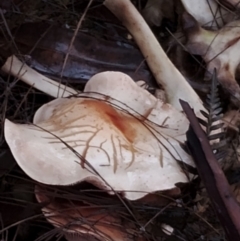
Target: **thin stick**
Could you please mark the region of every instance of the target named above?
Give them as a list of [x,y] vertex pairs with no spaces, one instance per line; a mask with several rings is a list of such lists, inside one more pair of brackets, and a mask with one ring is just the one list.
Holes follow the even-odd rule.
[[32,86],[37,89],[56,98],[59,96],[66,97],[78,93],[77,91],[71,88],[64,85],[58,83],[42,75],[28,66],[24,63],[21,62],[16,56],[12,55],[7,60],[1,69],[5,72],[14,76],[20,79],[24,82],[31,86]]

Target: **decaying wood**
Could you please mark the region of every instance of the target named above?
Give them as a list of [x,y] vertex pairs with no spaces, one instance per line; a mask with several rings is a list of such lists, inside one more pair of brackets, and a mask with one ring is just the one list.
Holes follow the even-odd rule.
[[207,190],[210,198],[217,214],[222,225],[225,230],[227,236],[230,241],[236,240],[240,240],[240,223],[239,219],[240,215],[240,208],[232,192],[227,180],[216,159],[213,152],[206,135],[201,128],[197,119],[193,111],[187,102],[181,100],[180,103],[190,122],[190,127],[187,133],[187,145],[195,161],[196,166],[199,174]]

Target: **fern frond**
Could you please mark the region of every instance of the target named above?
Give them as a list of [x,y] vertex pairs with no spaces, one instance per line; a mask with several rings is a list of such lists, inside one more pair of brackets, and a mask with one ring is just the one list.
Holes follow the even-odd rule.
[[[227,141],[225,137],[225,132],[222,131],[222,126],[223,128],[224,123],[220,122],[223,115],[222,112],[221,101],[218,92],[218,84],[219,86],[217,79],[216,70],[215,68],[213,75],[210,93],[207,96],[207,98],[204,104],[206,111],[201,111],[202,115],[207,119],[205,120],[201,120],[203,119],[198,118],[200,124],[205,127],[205,131],[209,141],[217,140],[218,138],[219,142],[218,143],[212,144],[212,148],[215,155],[218,160],[222,159],[226,154],[226,148]],[[221,130],[220,132],[216,133],[217,130]],[[215,131],[215,133],[212,132]]]

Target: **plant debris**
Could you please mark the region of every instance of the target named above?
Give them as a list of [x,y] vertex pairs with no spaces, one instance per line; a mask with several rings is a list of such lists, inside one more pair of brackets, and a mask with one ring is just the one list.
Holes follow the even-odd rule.
[[206,135],[200,126],[194,113],[186,102],[182,101],[181,100],[181,104],[190,122],[190,128],[187,133],[187,145],[194,158],[199,174],[201,178],[205,185],[214,207],[225,230],[229,240],[240,240],[240,224],[239,220],[240,212],[240,207],[235,198],[224,174],[220,167],[209,143]]
[[[215,64],[209,68],[212,63],[229,63],[230,68],[231,78],[224,78],[236,86],[231,89],[237,93],[239,74],[237,58],[238,54],[238,27],[232,25],[233,20],[239,21],[238,2],[223,0],[183,1],[172,1],[167,4],[163,1],[129,0],[104,1],[98,0],[90,1],[62,0],[42,1],[18,0],[4,1],[0,2],[0,60],[1,64],[0,81],[0,220],[0,239],[4,241],[46,240],[51,241],[107,240],[188,241],[197,240],[222,241],[229,240],[225,230],[232,223],[235,230],[237,225],[230,216],[229,223],[220,222],[204,181],[193,166],[178,160],[176,164],[182,175],[191,178],[186,182],[176,183],[175,188],[151,193],[137,200],[129,200],[124,197],[122,190],[106,190],[84,181],[70,186],[61,186],[41,184],[32,179],[21,170],[11,153],[4,137],[4,123],[7,118],[15,125],[33,123],[35,113],[39,109],[45,108],[45,104],[56,102],[53,98],[62,97],[69,101],[73,98],[70,94],[80,94],[81,98],[86,84],[91,77],[101,71],[120,71],[131,76],[134,81],[147,90],[137,88],[139,94],[143,92],[160,93],[167,96],[166,101],[182,112],[179,98],[189,102],[211,135],[216,131],[224,134],[218,134],[212,147],[215,154],[219,153],[219,163],[230,185],[231,200],[240,200],[239,170],[240,142],[239,130],[238,103],[229,90],[230,84],[222,85],[221,78],[222,65]],[[79,165],[86,168],[88,160],[81,159],[80,153],[75,152],[64,138],[56,139],[74,154]],[[191,34],[203,38],[205,52],[201,52],[203,46],[197,41],[194,49],[199,52],[190,52],[189,41]],[[109,91],[115,91],[114,97],[125,96],[129,89],[124,94],[116,88],[120,82],[109,81]],[[118,8],[111,13],[109,5],[123,3],[130,7],[128,13]],[[185,10],[194,17],[182,26],[182,18]],[[174,133],[178,130],[165,125],[169,120],[162,121],[164,131]],[[180,145],[183,153],[188,152],[184,143],[187,136],[183,135]],[[38,149],[33,154],[43,156],[50,150]],[[213,78],[214,68],[216,68],[216,81],[212,88],[209,80]],[[228,43],[228,48],[223,51],[219,47],[222,40]],[[204,54],[214,50],[213,59],[207,60]],[[234,53],[226,58],[225,52],[232,48]],[[228,33],[229,40],[224,38],[223,32]],[[149,28],[141,15],[142,13],[149,24]],[[211,41],[205,41],[205,36],[210,36]],[[161,116],[161,111],[155,111],[156,116]],[[223,124],[220,112],[224,115]],[[223,191],[220,184],[218,191]],[[26,161],[31,162],[34,156]],[[204,144],[209,144],[206,138]],[[206,185],[214,184],[216,180]],[[185,131],[189,128],[187,123]],[[227,154],[220,155],[222,151]],[[21,140],[23,145],[24,135]],[[216,86],[218,80],[220,85]]]

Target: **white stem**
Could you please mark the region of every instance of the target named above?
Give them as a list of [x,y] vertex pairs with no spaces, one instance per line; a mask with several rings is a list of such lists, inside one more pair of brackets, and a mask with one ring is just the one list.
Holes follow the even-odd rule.
[[61,97],[67,97],[73,94],[79,93],[75,90],[71,88],[50,79],[42,75],[28,66],[24,63],[19,60],[16,56],[12,55],[7,60],[1,69],[5,72],[14,76],[20,79],[24,82],[33,87],[47,94],[56,98]]
[[169,103],[181,111],[182,109],[179,103],[179,99],[182,99],[188,102],[195,111],[198,116],[201,115],[199,111],[204,108],[201,101],[199,97],[185,79],[182,75],[172,63],[167,56],[161,47],[159,43],[148,26],[143,18],[134,6],[129,0],[105,0],[104,5],[114,14],[121,20],[124,25],[130,32],[138,45],[144,56],[157,82],[162,85],[166,92],[167,98]]

